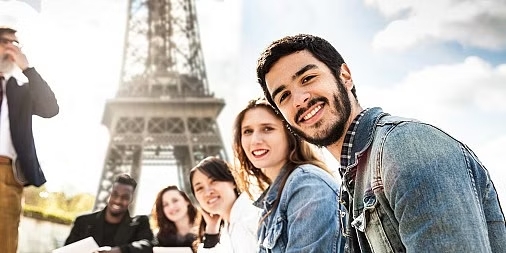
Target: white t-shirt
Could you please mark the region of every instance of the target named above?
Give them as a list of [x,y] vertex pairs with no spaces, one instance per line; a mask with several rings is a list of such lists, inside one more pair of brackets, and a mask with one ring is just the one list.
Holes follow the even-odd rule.
[[220,236],[220,242],[214,248],[203,248],[203,244],[199,245],[197,253],[212,253],[216,252],[225,253],[254,253],[258,252],[257,233],[258,225],[262,210],[253,205],[253,202],[245,192],[237,198],[232,207],[230,215],[230,223],[226,223]]
[[[14,160],[17,156],[17,155],[12,143],[10,127],[9,114],[7,99],[6,94],[6,84],[8,80],[12,77],[12,74],[7,73],[3,74],[4,78],[2,84],[1,82],[2,88],[2,96],[3,96],[1,104],[0,115],[0,156],[4,156],[9,157]],[[18,83],[19,86],[19,80]]]

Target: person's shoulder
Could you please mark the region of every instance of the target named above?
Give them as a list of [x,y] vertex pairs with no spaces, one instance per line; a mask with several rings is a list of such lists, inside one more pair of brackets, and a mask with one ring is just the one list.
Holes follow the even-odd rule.
[[236,202],[241,203],[245,203],[249,204],[253,203],[253,201],[249,196],[249,195],[243,192],[244,193],[239,194],[238,198],[237,198]]
[[93,218],[97,216],[102,211],[98,211],[90,213],[82,214],[76,217],[76,219],[82,219]]
[[328,172],[322,168],[317,166],[313,164],[301,164],[296,167],[292,173],[296,173],[295,175],[299,174],[300,175],[308,175],[306,176],[314,175],[320,177],[328,178],[332,178],[333,176]]
[[389,152],[394,152],[404,154],[408,154],[411,152],[405,152],[408,146],[417,149],[422,146],[438,144],[436,140],[444,141],[442,140],[451,140],[455,139],[446,132],[440,128],[430,123],[419,121],[415,119],[403,118],[398,117],[396,120],[391,121],[390,126],[388,126],[382,131],[378,132],[379,136],[374,140],[375,145],[381,145],[383,150],[389,150]]
[[137,222],[140,223],[149,222],[149,217],[146,215],[136,215],[131,218],[133,223]]
[[249,197],[249,195],[245,193],[241,193],[238,197],[234,203],[232,208],[237,210],[238,211],[237,213],[241,214],[248,213],[261,211],[261,209],[257,207],[253,204],[253,200]]
[[334,191],[338,192],[339,184],[336,177],[330,173],[322,168],[317,166],[313,164],[303,164],[296,167],[289,179],[291,184],[298,184],[302,181],[307,183],[311,182],[315,183],[312,185],[326,185],[330,187]]
[[434,128],[434,126],[429,123],[421,121],[417,119],[413,118],[398,116],[388,115],[379,119],[377,124],[387,128],[390,135],[391,132],[404,132],[409,131],[416,135],[418,129],[423,128]]
[[328,184],[336,184],[336,178],[331,174],[322,168],[312,164],[303,164],[297,166],[292,172],[288,179],[290,183],[301,181],[305,181],[313,179],[316,180],[320,180],[324,181]]
[[85,214],[82,214],[76,217],[74,223],[89,223],[94,220],[96,220],[98,215],[99,215],[100,211],[98,211],[94,212]]

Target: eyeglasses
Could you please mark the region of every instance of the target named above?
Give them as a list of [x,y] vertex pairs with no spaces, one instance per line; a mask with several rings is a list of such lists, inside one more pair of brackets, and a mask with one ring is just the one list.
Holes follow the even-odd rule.
[[18,40],[13,40],[6,38],[0,37],[0,44],[6,45],[10,43],[11,44],[19,48],[21,48],[22,47]]

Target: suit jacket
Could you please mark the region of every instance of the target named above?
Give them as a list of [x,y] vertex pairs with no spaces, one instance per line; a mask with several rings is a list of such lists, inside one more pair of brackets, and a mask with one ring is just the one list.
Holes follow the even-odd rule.
[[42,78],[34,68],[28,68],[22,72],[28,79],[28,83],[18,86],[16,78],[11,78],[7,81],[6,88],[6,94],[9,113],[10,126],[12,142],[17,155],[13,163],[14,176],[19,183],[25,186],[31,185],[40,186],[46,182],[45,177],[41,169],[37,156],[33,137],[32,126],[32,115],[37,115],[44,118],[49,118],[58,114],[59,108],[54,94],[48,85]]
[[69,235],[65,242],[65,245],[75,242],[88,237],[92,236],[99,246],[109,246],[113,247],[120,246],[122,253],[152,253],[152,248],[153,234],[149,222],[149,218],[144,215],[130,217],[129,213],[127,212],[121,222],[114,238],[114,245],[104,245],[103,232],[103,228],[105,221],[105,208],[104,210],[77,217]]

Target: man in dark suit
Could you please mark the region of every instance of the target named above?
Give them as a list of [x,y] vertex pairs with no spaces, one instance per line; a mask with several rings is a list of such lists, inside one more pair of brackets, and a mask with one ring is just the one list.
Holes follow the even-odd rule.
[[[32,131],[32,115],[37,115],[48,119],[58,114],[59,108],[54,93],[34,68],[30,66],[26,56],[22,51],[14,29],[0,26],[0,211],[0,253],[13,253],[17,252],[18,236],[18,229],[21,211],[21,203],[23,187],[31,185],[40,186],[46,182],[45,178],[37,158]],[[24,83],[13,76],[19,68],[29,81]]]
[[130,217],[128,208],[133,199],[136,181],[127,174],[122,174],[116,178],[112,187],[112,191],[108,201],[108,205],[102,210],[97,212],[77,217],[71,230],[70,234],[66,240],[65,245],[72,243],[91,236],[101,248],[98,252],[131,253],[152,253],[152,246],[153,234],[151,230],[148,217],[144,215]]

